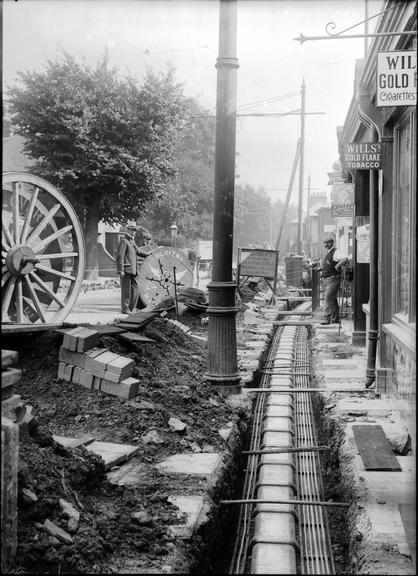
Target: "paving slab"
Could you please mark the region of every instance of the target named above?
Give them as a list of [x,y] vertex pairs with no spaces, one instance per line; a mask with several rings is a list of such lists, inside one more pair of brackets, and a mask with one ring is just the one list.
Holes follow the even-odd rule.
[[172,455],[156,465],[158,470],[172,474],[182,474],[195,475],[205,477],[209,481],[214,480],[222,462],[222,457],[220,453],[197,453],[193,454],[180,454]]
[[83,445],[86,446],[94,442],[95,438],[89,435],[85,435],[77,438],[57,435],[53,435],[53,439],[58,443],[63,446],[67,448],[75,448],[79,447]]
[[208,518],[208,514],[211,508],[211,505],[206,496],[198,495],[176,496],[178,495],[168,497],[168,501],[179,508],[179,516],[185,515],[185,522],[181,524],[170,525],[169,529],[172,535],[183,540],[191,538],[196,530],[203,524],[207,522]]
[[376,542],[382,542],[394,544],[403,544],[407,543],[403,524],[399,508],[399,503],[410,503],[411,507],[415,507],[415,483],[411,477],[407,472],[408,464],[402,462],[402,457],[397,457],[405,469],[405,473],[393,472],[374,472],[362,471],[361,473],[367,492],[366,510],[371,524],[371,538]]
[[135,455],[139,450],[138,446],[97,441],[95,441],[86,447],[86,449],[102,457],[104,461],[106,469],[107,469]]
[[132,460],[108,472],[107,477],[108,481],[113,484],[132,486],[140,484],[145,480],[149,479],[150,470],[153,467],[134,458]]
[[[351,368],[356,367],[361,363],[366,364],[365,359],[356,357],[346,358],[338,358],[332,357],[334,358],[325,359],[322,361],[324,368],[331,368],[335,367],[347,369],[353,369]],[[335,351],[333,355],[335,357]]]
[[369,416],[390,416],[394,409],[394,403],[385,399],[357,399],[355,400],[348,398],[339,400],[338,407],[342,414],[348,414],[351,412],[360,411],[366,411]]
[[325,368],[325,379],[351,381],[357,380],[361,380],[365,381],[366,378],[365,373],[365,367],[361,366],[357,364],[353,364],[352,366],[342,366],[338,368],[329,369],[331,368]]

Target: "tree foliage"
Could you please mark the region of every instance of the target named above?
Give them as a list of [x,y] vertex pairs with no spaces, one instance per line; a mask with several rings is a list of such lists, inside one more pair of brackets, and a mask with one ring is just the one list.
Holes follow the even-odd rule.
[[175,175],[169,179],[166,189],[163,194],[157,196],[148,204],[145,218],[149,226],[163,235],[168,231],[171,224],[175,221],[182,234],[189,239],[202,238],[210,238],[212,234],[212,226],[214,199],[215,121],[195,100],[189,99],[186,103],[185,123],[176,147],[174,155]]
[[[235,191],[234,238],[235,251],[237,247],[264,247],[275,248],[278,235],[283,218],[284,202],[280,200],[273,201],[263,188],[255,189],[249,185],[236,185]],[[296,208],[290,203],[284,222],[279,250],[282,255],[287,251],[287,237],[290,223],[296,214]]]
[[173,162],[176,141],[184,123],[185,99],[180,85],[175,82],[173,69],[158,75],[152,72],[147,73],[141,86],[133,77],[121,79],[116,70],[109,68],[106,54],[93,69],[84,62],[79,62],[64,52],[59,60],[47,62],[45,72],[23,72],[19,74],[22,85],[9,88],[10,109],[15,131],[25,137],[25,151],[36,160],[34,171],[56,185],[70,198],[82,217],[86,217],[90,207],[95,210],[97,218],[113,224],[139,217],[145,203],[164,192],[167,180],[176,172]]

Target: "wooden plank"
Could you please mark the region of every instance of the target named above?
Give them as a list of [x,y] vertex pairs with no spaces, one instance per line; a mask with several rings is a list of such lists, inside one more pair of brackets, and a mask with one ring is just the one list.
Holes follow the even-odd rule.
[[402,471],[399,463],[392,450],[392,448],[381,426],[379,425],[352,425],[353,432],[365,470],[384,471]]
[[120,337],[125,340],[132,342],[137,342],[144,343],[155,342],[155,340],[148,337],[142,334],[135,333],[131,332],[126,332],[121,334],[120,333]]
[[158,312],[138,312],[134,314],[132,314],[123,319],[123,323],[132,324],[130,323],[144,325],[152,320],[159,315]]
[[10,323],[2,323],[1,328],[3,334],[28,333],[43,331],[53,330],[62,326],[62,323],[40,324],[32,324]]
[[117,327],[119,327],[124,331],[137,331],[141,330],[144,326],[143,324],[136,324],[130,323],[130,324],[122,322],[118,322]]
[[95,325],[91,325],[91,329],[92,329],[98,332],[102,335],[106,335],[117,334],[121,333],[125,331],[125,329],[118,327],[120,326],[110,325],[103,325],[97,324]]
[[17,363],[18,359],[18,352],[16,351],[9,350],[3,349],[2,352],[2,369],[6,368],[13,365]]
[[17,547],[17,524],[18,520],[17,505],[18,483],[17,479],[18,469],[19,435],[19,426],[6,417],[1,417],[1,528],[2,536],[1,569],[3,574],[10,573]]
[[400,513],[404,528],[405,534],[409,549],[414,565],[416,565],[416,502],[411,502],[407,503],[399,503],[398,508]]

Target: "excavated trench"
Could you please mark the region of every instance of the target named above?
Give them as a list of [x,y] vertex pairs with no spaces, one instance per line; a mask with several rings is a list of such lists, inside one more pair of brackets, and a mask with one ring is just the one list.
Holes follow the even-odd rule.
[[[254,530],[257,530],[254,511],[260,505],[230,506],[219,504],[219,500],[237,500],[250,497],[257,498],[256,484],[260,482],[258,476],[261,456],[244,456],[243,451],[253,450],[260,442],[260,425],[260,415],[267,409],[261,398],[268,394],[257,394],[253,401],[253,414],[250,422],[243,420],[230,445],[229,459],[220,480],[211,495],[215,503],[208,522],[201,527],[188,550],[195,559],[189,572],[197,574],[231,574],[260,573],[252,563],[251,554],[254,548]],[[340,447],[344,437],[342,429],[337,422],[327,411],[323,396],[315,392],[307,394],[303,393],[293,395],[299,398],[293,410],[305,412],[294,425],[297,443],[301,446],[314,443],[318,446],[328,446],[328,450],[309,452],[296,455],[294,459],[299,476],[296,480],[297,490],[293,497],[297,499],[312,499],[312,494],[303,494],[304,484],[308,483],[308,492],[315,485],[318,491],[316,498],[322,501],[350,502],[355,498],[349,478],[345,478],[339,462]],[[349,555],[356,547],[356,511],[348,513],[347,508],[336,506],[305,506],[298,506],[295,537],[299,545],[295,565],[295,574],[349,574],[355,562]],[[296,328],[305,332],[301,340],[297,335],[292,360],[296,375],[299,369],[299,380],[295,375],[295,386],[318,386],[312,367],[311,335],[310,328]],[[254,379],[249,387],[265,387],[270,385],[263,373],[263,366],[273,366],[274,354],[282,364],[281,338],[278,330],[266,349],[260,362],[260,369],[254,373]],[[255,470],[257,475],[250,488],[248,478]],[[299,473],[307,467],[308,480]],[[236,560],[238,549],[241,554],[240,561]]]

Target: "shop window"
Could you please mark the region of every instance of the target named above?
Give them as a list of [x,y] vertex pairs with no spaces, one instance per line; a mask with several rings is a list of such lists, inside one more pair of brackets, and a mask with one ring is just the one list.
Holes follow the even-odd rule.
[[401,315],[408,323],[415,322],[415,273],[416,205],[414,192],[415,188],[415,159],[416,155],[415,138],[415,112],[397,127],[395,134],[395,172],[396,176],[394,201],[395,213],[395,238],[393,258],[394,268],[394,297],[395,313]]

